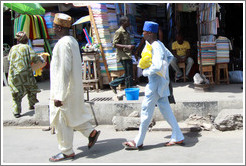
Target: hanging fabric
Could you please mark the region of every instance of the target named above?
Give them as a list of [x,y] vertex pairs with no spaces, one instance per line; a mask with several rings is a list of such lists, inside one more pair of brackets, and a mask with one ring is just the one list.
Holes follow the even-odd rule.
[[38,19],[36,15],[33,16],[34,19],[36,32],[36,38],[34,39],[37,39],[42,38],[39,26]]
[[29,28],[29,34],[30,32],[29,37],[31,39],[35,38],[33,36],[34,31],[33,33],[33,26],[32,28],[33,22],[33,21],[31,17],[33,16],[29,15],[26,15],[28,16],[30,21]]
[[26,32],[27,36],[30,36],[30,23],[31,25],[30,21],[30,17],[27,15],[25,15],[25,23],[22,29],[22,31]]
[[48,31],[47,28],[46,23],[43,17],[39,15],[29,15],[25,14],[27,15],[20,15],[19,17],[15,18],[14,23],[14,34],[15,34],[20,31],[25,31],[29,39],[31,39],[31,40],[43,38],[44,39],[49,39]]
[[40,18],[43,31],[44,35],[44,39],[50,39],[48,32],[47,26],[45,21],[43,17],[41,16],[39,16]]

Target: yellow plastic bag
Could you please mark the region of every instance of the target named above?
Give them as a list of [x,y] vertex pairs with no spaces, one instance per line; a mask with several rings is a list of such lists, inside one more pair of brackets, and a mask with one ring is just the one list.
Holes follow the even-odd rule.
[[42,74],[42,70],[43,72],[42,68],[46,66],[47,62],[46,63],[47,57],[48,56],[50,56],[49,53],[43,52],[45,53],[41,53],[41,54],[37,56],[42,56],[45,62],[45,63],[40,62],[40,61],[36,63],[32,63],[31,66],[32,70],[35,71],[34,77],[35,75],[35,77],[43,75]]
[[[145,69],[151,66],[152,64],[152,47],[149,43],[149,42],[146,41],[146,44],[142,52],[140,61],[139,62],[138,67],[142,68],[140,69]],[[164,61],[163,59],[161,69],[158,73],[157,71],[156,74],[160,76],[165,78],[166,80],[166,73],[168,69],[168,65],[165,59]]]
[[149,42],[146,41],[146,44],[141,54],[141,58],[139,62],[138,67],[142,68],[140,69],[145,69],[151,66],[152,62],[152,47],[149,43]]
[[42,74],[42,68],[38,68],[40,69],[35,70],[35,76],[34,74],[35,77],[43,75]]

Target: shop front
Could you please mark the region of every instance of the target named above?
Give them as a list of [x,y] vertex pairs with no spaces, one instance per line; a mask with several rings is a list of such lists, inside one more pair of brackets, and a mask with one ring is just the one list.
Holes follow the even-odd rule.
[[[194,64],[189,74],[191,79],[197,73],[208,75],[206,70],[202,71],[202,66],[206,66],[206,68],[211,68],[211,73],[213,80],[209,82],[218,83],[218,78],[223,77],[223,70],[218,74],[219,66],[225,66],[217,64],[226,64],[228,73],[233,75],[234,71],[243,71],[243,3],[203,3],[199,4],[191,3],[187,4],[183,3],[88,3],[50,3],[41,4],[45,10],[45,13],[39,17],[33,16],[41,22],[33,25],[34,29],[37,34],[33,33],[30,37],[32,46],[43,44],[43,49],[37,48],[37,52],[43,51],[48,52],[52,55],[52,49],[57,41],[53,29],[53,25],[54,13],[61,12],[68,14],[73,18],[75,22],[82,18],[89,17],[89,21],[82,21],[74,25],[70,30],[70,34],[76,38],[81,48],[81,56],[87,52],[86,48],[94,45],[97,49],[99,56],[99,67],[100,75],[99,79],[102,85],[107,85],[114,78],[121,75],[124,67],[116,61],[116,51],[112,44],[114,33],[119,28],[119,17],[126,15],[130,20],[131,25],[129,29],[132,44],[137,46],[140,42],[142,37],[142,28],[145,21],[154,21],[159,23],[160,29],[158,36],[168,49],[172,50],[172,42],[174,42],[176,33],[182,31],[184,37],[190,44],[190,57],[194,60]],[[24,17],[30,17],[23,14],[19,15],[15,13],[15,19],[11,21],[10,16],[13,11],[7,10],[4,13],[4,32],[7,26],[12,28],[12,33],[4,33],[3,42],[12,46],[13,42],[8,39],[13,37],[15,32],[20,30],[18,26]],[[135,72],[136,80],[141,77],[141,72],[136,67]],[[174,80],[175,73],[170,66],[170,79]],[[93,63],[82,63],[82,67],[87,69],[89,64],[93,68]],[[40,32],[39,34],[36,25],[40,25]],[[94,74],[92,69],[88,74],[93,76]],[[133,58],[135,65],[139,63]],[[209,49],[204,48],[209,44]],[[13,25],[8,23],[13,21]],[[43,19],[43,27],[42,24],[42,17]]]

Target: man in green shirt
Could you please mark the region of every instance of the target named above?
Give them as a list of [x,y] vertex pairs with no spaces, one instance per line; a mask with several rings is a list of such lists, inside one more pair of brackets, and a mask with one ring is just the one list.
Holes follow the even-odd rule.
[[113,45],[116,49],[117,62],[121,62],[124,68],[125,72],[122,76],[110,82],[109,84],[113,90],[116,95],[117,93],[116,88],[117,86],[125,81],[126,88],[128,88],[132,86],[133,84],[133,73],[132,54],[132,50],[136,47],[133,45],[131,45],[130,35],[126,28],[130,26],[130,24],[129,19],[125,16],[124,16],[120,18],[120,27],[115,33],[113,41]]

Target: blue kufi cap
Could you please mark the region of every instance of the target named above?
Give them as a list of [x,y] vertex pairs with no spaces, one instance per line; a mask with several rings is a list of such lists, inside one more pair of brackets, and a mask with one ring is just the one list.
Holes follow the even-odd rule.
[[157,33],[158,32],[158,28],[159,24],[155,22],[149,21],[145,21],[144,25],[143,30],[146,31],[154,33]]

